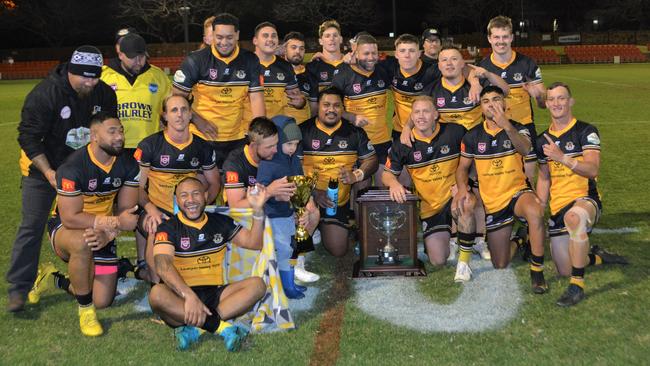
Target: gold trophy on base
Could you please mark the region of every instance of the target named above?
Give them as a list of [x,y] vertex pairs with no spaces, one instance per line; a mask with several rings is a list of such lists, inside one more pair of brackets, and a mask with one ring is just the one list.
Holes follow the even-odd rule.
[[[318,178],[317,171],[312,175],[305,175],[291,176],[287,177],[287,181],[294,183],[296,186],[296,192],[290,197],[290,202],[292,206],[296,211],[297,216],[300,217],[305,213],[307,203],[309,202],[312,193],[315,188]],[[303,241],[309,238],[309,234],[305,227],[304,227],[298,223],[296,226],[296,232],[295,237],[297,242]]]

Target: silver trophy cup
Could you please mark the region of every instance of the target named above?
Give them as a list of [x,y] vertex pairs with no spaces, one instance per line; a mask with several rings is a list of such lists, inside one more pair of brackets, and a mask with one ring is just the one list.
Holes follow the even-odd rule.
[[397,248],[391,244],[391,237],[394,232],[403,226],[406,221],[407,216],[405,211],[401,210],[397,207],[391,207],[386,205],[369,214],[370,222],[374,229],[386,236],[386,245],[382,248],[378,248],[378,255],[377,264],[396,264],[400,262]]

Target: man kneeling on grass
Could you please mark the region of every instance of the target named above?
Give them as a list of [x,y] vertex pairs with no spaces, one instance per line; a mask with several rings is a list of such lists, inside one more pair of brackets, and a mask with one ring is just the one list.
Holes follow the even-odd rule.
[[263,186],[248,187],[247,199],[253,210],[253,223],[250,230],[245,229],[226,216],[216,213],[205,213],[206,193],[201,181],[192,177],[186,177],[178,183],[175,192],[180,212],[159,226],[155,237],[153,254],[156,271],[163,282],[151,288],[150,305],[166,324],[173,327],[178,348],[184,350],[197,341],[202,331],[196,328],[223,336],[228,351],[237,351],[249,331],[224,320],[236,317],[250,310],[266,291],[266,285],[259,276],[228,284],[224,284],[223,271],[227,241],[244,248],[258,250],[262,248],[264,223],[263,207],[268,196]]

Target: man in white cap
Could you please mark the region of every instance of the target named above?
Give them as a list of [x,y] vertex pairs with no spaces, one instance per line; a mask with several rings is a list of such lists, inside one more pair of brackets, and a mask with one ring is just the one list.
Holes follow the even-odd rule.
[[92,115],[100,111],[117,117],[115,92],[106,84],[99,80],[102,71],[103,59],[101,52],[94,46],[81,46],[74,51],[69,62],[63,63],[58,66],[28,94],[24,103],[18,128],[18,141],[21,148],[20,164],[22,175],[22,218],[14,244],[9,269],[5,278],[9,284],[7,310],[11,312],[23,311],[28,293],[37,279],[37,271],[43,232],[56,192],[56,170],[69,154],[87,144],[90,138],[89,122]]

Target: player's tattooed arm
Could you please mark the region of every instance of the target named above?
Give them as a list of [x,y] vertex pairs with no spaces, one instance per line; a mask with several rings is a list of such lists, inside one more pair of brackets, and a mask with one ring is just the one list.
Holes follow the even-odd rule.
[[185,282],[174,265],[174,259],[173,255],[174,249],[173,245],[159,244],[154,245],[154,266],[156,272],[164,283],[181,298],[185,299],[188,295],[193,292],[189,286]]
[[52,187],[56,189],[56,177],[55,179],[56,172],[51,167],[45,155],[46,154],[39,154],[32,159],[32,164],[40,171],[41,171]]

